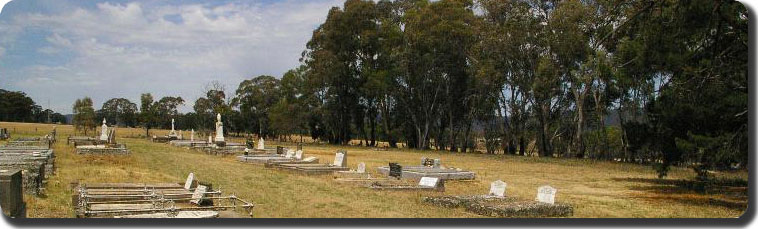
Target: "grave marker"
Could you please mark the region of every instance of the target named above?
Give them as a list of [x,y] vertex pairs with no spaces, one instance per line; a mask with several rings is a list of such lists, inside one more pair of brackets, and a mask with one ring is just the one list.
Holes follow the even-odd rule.
[[437,187],[439,180],[439,178],[433,177],[422,177],[419,182],[419,186],[432,187]]
[[558,190],[548,185],[538,187],[537,200],[539,202],[550,204],[554,204],[555,195],[557,191]]
[[500,180],[498,180],[491,183],[491,187],[488,195],[499,197],[505,197],[505,193],[507,185],[506,183]]
[[359,173],[365,173],[365,163],[361,162],[358,166],[357,171]]
[[317,160],[317,158],[312,156],[306,158],[302,161],[310,162],[313,162]]
[[185,190],[189,190],[194,182],[194,173],[190,173],[187,178],[185,182],[184,187]]
[[257,148],[259,150],[264,150],[265,145],[264,140],[261,136],[261,138],[259,140]]
[[295,155],[295,151],[291,150],[287,150],[287,152],[285,156],[285,158],[293,158]]
[[347,163],[345,159],[346,153],[346,152],[347,151],[341,150],[336,153],[335,158],[333,165],[333,166],[342,167],[346,167],[346,163]]
[[396,163],[389,163],[389,169],[390,167],[389,176],[391,177],[395,177],[399,179],[401,178],[402,174],[402,166]]
[[295,159],[300,160],[302,160],[303,156],[303,151],[301,150],[297,150],[295,153]]
[[193,194],[192,195],[191,203],[199,205],[200,202],[205,195],[206,192],[208,187],[204,185],[198,185]]

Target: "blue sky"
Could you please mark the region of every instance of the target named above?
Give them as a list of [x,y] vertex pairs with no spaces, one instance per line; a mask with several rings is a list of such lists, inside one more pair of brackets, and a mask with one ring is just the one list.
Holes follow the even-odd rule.
[[330,7],[341,6],[343,0],[224,1],[220,0],[116,1],[44,0],[15,0],[6,4],[0,15],[0,89],[24,91],[45,109],[50,101],[50,108],[61,113],[71,113],[71,107],[75,99],[89,96],[94,100],[97,110],[107,99],[122,97],[137,103],[140,93],[151,92],[154,97],[181,96],[188,102],[181,111],[189,111],[208,83],[218,81],[226,87],[227,93],[232,93],[242,80],[265,74],[279,77],[289,69],[296,67],[301,53],[315,28],[324,21]]

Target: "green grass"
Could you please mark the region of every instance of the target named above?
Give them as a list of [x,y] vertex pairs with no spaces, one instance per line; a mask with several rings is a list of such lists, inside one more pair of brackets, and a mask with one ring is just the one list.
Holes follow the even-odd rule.
[[[73,133],[72,126],[58,126],[59,141],[55,146],[57,173],[48,180],[46,197],[26,196],[29,217],[73,217],[69,185],[71,181],[90,182],[183,182],[189,172],[194,172],[199,180],[213,183],[214,188],[256,203],[255,217],[297,218],[306,217],[370,217],[374,218],[397,217],[482,217],[462,210],[436,207],[422,203],[421,198],[427,195],[461,195],[484,194],[488,191],[490,182],[500,179],[508,183],[507,194],[529,200],[535,197],[537,187],[548,184],[558,189],[556,200],[574,205],[575,217],[738,217],[744,212],[747,199],[747,187],[721,188],[701,193],[677,186],[673,180],[693,178],[695,174],[687,168],[673,168],[668,178],[663,180],[657,179],[656,174],[650,167],[631,164],[572,159],[541,158],[501,155],[468,154],[404,149],[384,151],[377,151],[364,147],[320,145],[306,145],[304,149],[306,156],[318,156],[323,163],[331,162],[337,149],[342,148],[348,150],[348,165],[355,169],[358,163],[365,162],[369,172],[375,173],[375,168],[393,162],[417,165],[422,157],[441,158],[444,166],[464,168],[478,173],[475,181],[447,182],[446,193],[384,192],[333,182],[331,176],[308,176],[236,162],[234,157],[214,156],[191,150],[129,137],[144,134],[144,130],[119,128],[118,141],[126,144],[132,153],[128,156],[84,156],[75,154],[72,147],[65,145],[65,137]],[[15,136],[40,136],[50,131],[52,125],[13,123],[0,123],[0,127],[8,127]],[[718,173],[718,177],[747,179],[747,171],[730,173]],[[150,133],[165,134],[165,129]],[[268,146],[279,144],[267,141]],[[231,139],[242,143],[243,139]]]

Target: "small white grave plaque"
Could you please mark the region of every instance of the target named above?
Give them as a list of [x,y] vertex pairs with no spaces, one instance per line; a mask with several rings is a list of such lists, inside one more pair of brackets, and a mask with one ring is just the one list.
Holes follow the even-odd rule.
[[358,166],[357,171],[359,173],[365,173],[365,163],[361,162]]
[[557,189],[547,185],[538,188],[537,199],[538,203],[539,202],[550,204],[554,204],[555,195],[557,191]]
[[507,185],[506,183],[500,180],[498,180],[491,183],[491,187],[489,193],[489,195],[499,197],[504,197]]
[[317,160],[317,158],[312,156],[306,158],[302,161],[310,162],[313,162]]
[[295,159],[300,160],[302,160],[303,156],[303,151],[301,150],[297,150],[295,153]]
[[207,192],[207,186],[202,185],[198,185],[193,194],[190,202],[194,204],[199,204],[201,199],[205,196],[205,192]]
[[333,165],[335,166],[342,167],[346,166],[344,165],[345,159],[344,161],[345,155],[343,152],[337,152],[335,156],[335,159]]
[[439,178],[433,177],[422,177],[420,181],[419,182],[419,186],[432,187],[436,187],[438,182],[439,182]]
[[191,188],[192,184],[194,181],[194,173],[190,173],[187,178],[185,183],[184,188],[185,190],[189,190]]

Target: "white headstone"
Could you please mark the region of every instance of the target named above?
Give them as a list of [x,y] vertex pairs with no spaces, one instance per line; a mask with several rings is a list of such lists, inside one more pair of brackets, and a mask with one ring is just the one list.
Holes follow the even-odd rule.
[[104,118],[102,123],[101,130],[100,140],[103,141],[107,141],[108,139],[108,126],[106,124],[106,119]]
[[507,185],[506,183],[500,180],[498,180],[491,183],[491,187],[489,193],[489,195],[499,197],[504,197]]
[[184,187],[185,190],[189,190],[190,189],[192,184],[194,181],[194,173],[190,173],[187,178],[185,182]]
[[191,139],[190,138],[191,142],[194,142],[194,137],[195,133],[193,128],[191,131],[191,137],[190,135]]
[[295,159],[300,160],[304,159],[303,158],[303,151],[301,150],[297,150],[295,153]]
[[288,149],[287,154],[286,152],[285,158],[291,158],[295,157],[295,151],[290,149]]
[[344,160],[345,158],[345,153],[342,151],[336,153],[334,162],[333,163],[334,166],[343,167],[347,166],[345,164],[346,161]]
[[261,137],[258,142],[257,149],[259,150],[263,150],[265,146],[264,143],[264,139]]
[[191,201],[190,202],[194,204],[199,204],[202,198],[204,197],[208,187],[203,185],[198,185],[194,192],[193,192]]
[[175,121],[172,117],[171,122],[171,130],[169,134],[169,136],[175,136],[177,135],[175,129]]
[[365,173],[365,168],[366,170],[365,165],[366,167],[365,163],[361,162],[362,163],[359,163],[357,170],[358,173]]
[[310,162],[313,162],[317,160],[317,158],[312,156],[306,158],[302,161]]
[[557,189],[547,185],[538,188],[537,199],[538,203],[539,202],[550,204],[554,204],[555,195],[557,191]]
[[208,142],[209,144],[213,143],[212,135],[211,137],[209,134],[208,138]]
[[419,186],[432,187],[437,187],[437,183],[439,182],[439,178],[435,177],[422,177],[420,181],[419,182]]
[[221,121],[221,116],[219,112],[217,115],[216,130],[216,134],[215,141],[218,142],[224,142],[223,129],[223,124]]

